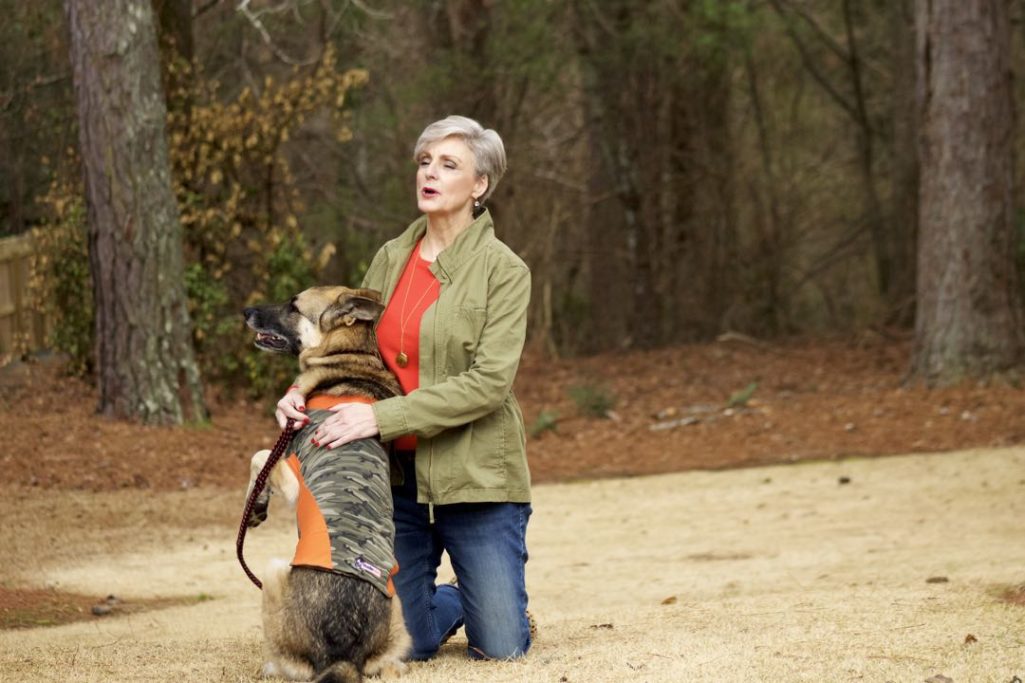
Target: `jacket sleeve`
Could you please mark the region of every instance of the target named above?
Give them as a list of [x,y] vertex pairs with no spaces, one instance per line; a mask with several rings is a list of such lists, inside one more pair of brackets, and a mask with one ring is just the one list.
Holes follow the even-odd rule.
[[500,407],[512,387],[526,335],[526,321],[530,295],[530,272],[524,264],[513,264],[497,269],[490,277],[486,318],[472,364],[468,370],[429,387],[420,388],[407,395],[379,401],[373,405],[382,440],[388,441],[407,433],[429,438],[448,428],[464,425],[488,414]]
[[386,268],[387,258],[385,254],[385,249],[383,246],[375,255],[362,280],[361,287],[380,291],[383,287],[383,281]]

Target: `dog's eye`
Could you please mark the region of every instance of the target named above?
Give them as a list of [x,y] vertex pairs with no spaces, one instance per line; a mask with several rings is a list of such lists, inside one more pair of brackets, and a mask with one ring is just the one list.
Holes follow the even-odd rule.
[[296,304],[296,298],[294,297],[289,301],[288,307],[289,313],[298,313],[299,310]]

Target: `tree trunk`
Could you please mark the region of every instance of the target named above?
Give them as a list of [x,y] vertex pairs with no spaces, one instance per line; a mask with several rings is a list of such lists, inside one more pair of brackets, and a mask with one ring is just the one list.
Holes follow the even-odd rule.
[[192,107],[192,93],[194,46],[191,9],[191,0],[152,0],[156,23],[156,29],[161,61],[161,73],[165,104],[171,114],[177,114],[183,127],[190,126],[190,115]]
[[690,207],[680,206],[683,212],[675,227],[691,245],[675,265],[678,292],[694,288],[694,297],[680,297],[674,317],[686,323],[677,327],[671,342],[710,338],[724,331],[728,309],[737,296],[739,241],[733,175],[736,164],[731,136],[730,114],[733,85],[731,81],[732,66],[724,50],[702,59],[700,55],[689,58],[688,78],[683,84],[678,117],[690,123],[678,130],[671,143],[677,152],[680,183],[677,193],[686,197]]
[[1025,349],[1022,309],[1014,258],[1012,130],[1013,126],[1008,6],[1005,0],[917,0],[917,92],[921,116],[920,164],[921,168],[917,303],[913,375],[932,384],[952,383],[966,377],[982,377],[1005,371],[1021,363]]
[[876,186],[875,173],[875,135],[869,113],[864,83],[862,59],[855,29],[850,0],[844,0],[841,4],[846,38],[846,65],[849,72],[852,93],[851,114],[856,126],[855,136],[859,162],[859,176],[864,198],[864,221],[868,228],[872,241],[879,293],[886,298],[891,293],[894,266],[889,240],[886,235],[882,207]]
[[889,311],[886,322],[909,328],[914,319],[915,281],[915,249],[918,227],[918,114],[915,95],[915,53],[913,0],[894,0],[890,6],[893,53],[893,126],[892,217],[890,227],[890,252],[893,257],[893,278],[888,298]]
[[151,5],[137,0],[66,0],[79,122],[88,219],[89,248],[95,298],[97,371],[100,394],[99,413],[161,424],[206,419],[199,374],[191,344],[191,328],[184,285],[181,227],[171,185],[165,129],[165,105],[160,84],[159,57]]

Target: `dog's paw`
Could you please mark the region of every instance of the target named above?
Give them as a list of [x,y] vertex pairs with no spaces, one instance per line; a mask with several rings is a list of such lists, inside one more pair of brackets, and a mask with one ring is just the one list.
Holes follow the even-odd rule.
[[379,658],[370,660],[365,664],[364,673],[368,676],[378,676],[384,679],[389,679],[401,677],[408,671],[408,665],[404,662],[396,658],[386,656]]
[[267,505],[261,506],[257,503],[254,507],[247,521],[247,526],[250,528],[255,528],[267,520],[268,516]]
[[269,660],[265,662],[260,672],[260,678],[277,678],[289,681],[307,681],[311,679],[314,673],[313,668],[307,663],[294,660],[282,659],[277,661],[273,660]]

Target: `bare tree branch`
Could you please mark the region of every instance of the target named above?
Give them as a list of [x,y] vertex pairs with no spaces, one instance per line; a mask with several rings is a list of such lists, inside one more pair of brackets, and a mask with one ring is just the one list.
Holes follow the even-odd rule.
[[375,19],[391,19],[394,15],[390,12],[380,10],[372,9],[365,4],[362,0],[348,0],[348,4],[350,4],[366,14],[368,16]]
[[257,31],[265,43],[279,59],[289,65],[303,67],[312,65],[318,62],[323,55],[323,45],[316,56],[303,60],[293,58],[287,54],[275,43],[261,20],[261,16],[268,13],[279,13],[294,8],[288,0],[281,5],[255,11],[249,7],[251,0],[240,0],[236,8],[250,23]]
[[[277,58],[289,65],[303,67],[312,65],[320,61],[330,37],[336,30],[348,9],[353,8],[374,19],[392,19],[394,14],[369,7],[363,0],[342,0],[338,10],[334,0],[282,0],[277,4],[254,10],[251,6],[252,0],[239,0],[235,10],[243,15],[256,30],[265,44],[270,48]],[[300,10],[306,5],[317,5],[320,9],[319,29],[320,45],[316,55],[305,59],[293,57],[276,44],[262,20],[262,16],[291,13],[296,24],[303,25],[307,23]],[[200,10],[205,11],[218,3],[220,0],[213,0]]]
[[849,0],[842,1],[845,28],[849,50],[849,56],[847,63],[851,72],[851,77],[858,114],[860,124],[864,127],[866,135],[871,136],[871,128],[864,95],[862,81],[861,64],[852,20]]
[[0,111],[6,111],[21,95],[28,96],[36,89],[68,81],[70,78],[70,74],[48,76],[38,75],[22,87],[11,90],[0,92]]
[[858,113],[856,107],[845,98],[833,85],[823,73],[819,70],[800,37],[795,30],[791,22],[788,18],[780,0],[769,0],[773,8],[784,22],[785,29],[797,49],[803,65],[812,77],[840,107],[850,115],[853,120],[858,121]]
[[784,0],[789,10],[802,19],[828,48],[842,60],[846,62],[849,60],[849,56],[845,48],[823,28],[807,10],[788,1]]
[[210,0],[210,1],[196,9],[194,11],[191,18],[195,19],[199,17],[219,4],[221,0]]

